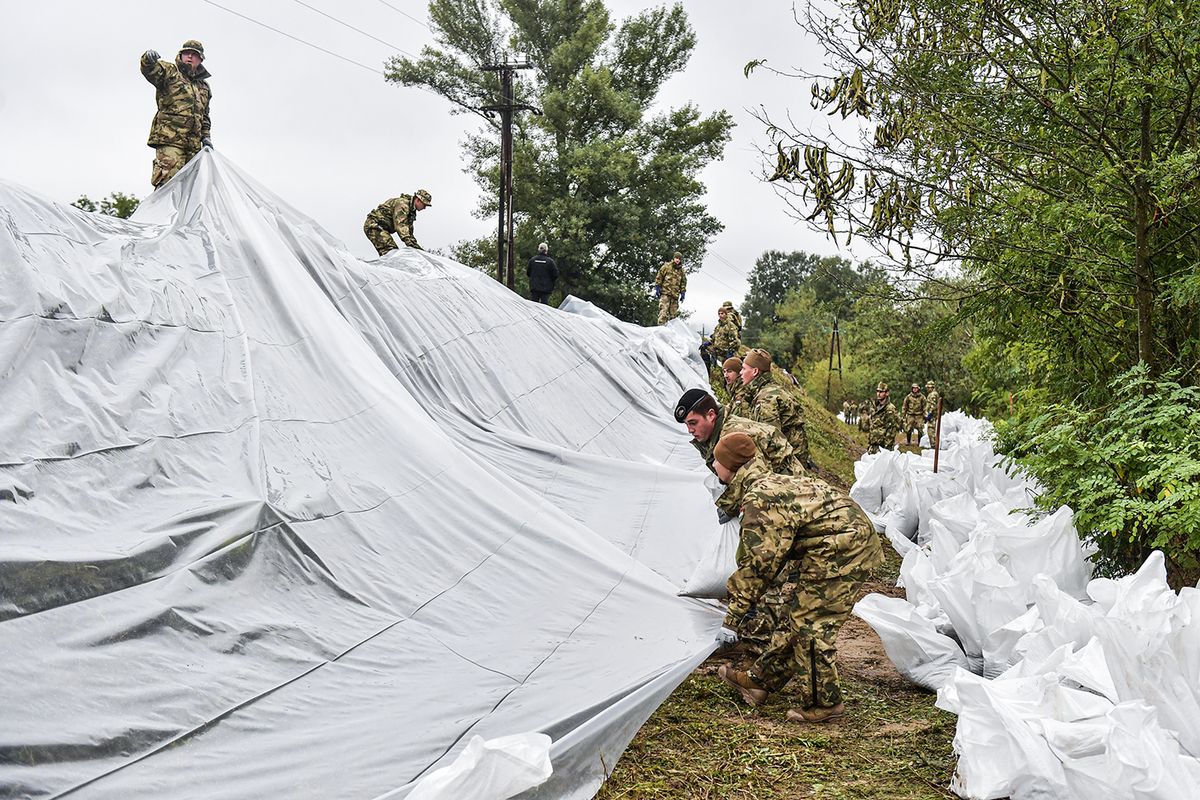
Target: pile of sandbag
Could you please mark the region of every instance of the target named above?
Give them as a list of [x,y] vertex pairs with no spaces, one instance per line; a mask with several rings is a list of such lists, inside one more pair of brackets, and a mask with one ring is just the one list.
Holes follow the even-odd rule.
[[938,706],[960,716],[954,744],[960,760],[953,789],[966,798],[1190,799],[1200,796],[1200,630],[1190,622],[1200,613],[1200,591],[1188,587],[1178,594],[1168,587],[1162,554],[1154,553],[1136,573],[1117,580],[1091,578],[1091,566],[1067,508],[1034,517],[1025,512],[1039,488],[1033,481],[1006,473],[989,443],[990,424],[954,412],[945,416],[938,473],[932,472],[932,455],[888,452],[864,457],[857,465],[852,495],[903,556],[900,579],[907,599],[869,595],[857,604],[854,612],[874,627],[897,669],[913,682],[938,692]]

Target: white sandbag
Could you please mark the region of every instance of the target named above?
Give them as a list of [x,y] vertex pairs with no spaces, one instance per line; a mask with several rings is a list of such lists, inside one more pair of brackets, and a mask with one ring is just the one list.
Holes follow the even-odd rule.
[[938,522],[946,528],[960,545],[965,545],[979,521],[980,513],[978,505],[970,493],[961,492],[936,502],[928,511],[929,520]]
[[868,623],[879,636],[890,659],[900,673],[915,684],[934,691],[940,688],[957,668],[967,668],[967,658],[954,640],[937,632],[933,623],[918,614],[913,606],[904,600],[872,593],[855,603],[853,613]]
[[481,736],[475,735],[454,762],[427,775],[407,796],[407,800],[505,800],[545,782],[552,773],[550,757],[551,738],[541,733],[526,733],[485,740]]
[[722,600],[727,596],[727,581],[736,569],[736,554],[740,538],[740,520],[736,518],[722,525],[711,546],[700,559],[695,569],[678,593],[680,596]]
[[1025,524],[1010,525],[995,532],[996,548],[1007,568],[1018,582],[1029,585],[1038,574],[1050,577],[1061,590],[1074,597],[1082,598],[1086,596],[1087,584],[1091,576],[1091,566],[1084,558],[1084,551],[1073,521],[1073,511],[1064,506],[1030,526]]
[[888,450],[882,450],[875,455],[865,455],[854,465],[855,481],[850,491],[850,496],[862,509],[870,514],[878,514],[888,496],[899,486],[902,479],[902,471],[899,465],[899,453]]

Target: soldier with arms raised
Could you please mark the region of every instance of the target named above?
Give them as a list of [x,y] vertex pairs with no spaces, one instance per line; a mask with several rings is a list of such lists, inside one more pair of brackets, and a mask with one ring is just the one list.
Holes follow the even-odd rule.
[[174,61],[161,60],[157,51],[147,50],[140,58],[140,69],[146,80],[155,86],[157,107],[147,144],[157,150],[152,167],[152,187],[157,188],[171,178],[206,146],[211,147],[209,106],[212,94],[206,79],[211,76],[204,66],[204,49],[199,41],[189,40],[184,42]]

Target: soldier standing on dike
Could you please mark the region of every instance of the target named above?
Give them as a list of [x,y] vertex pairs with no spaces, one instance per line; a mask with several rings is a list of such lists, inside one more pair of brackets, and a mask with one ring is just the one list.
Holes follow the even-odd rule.
[[204,51],[200,41],[187,40],[183,44],[174,62],[161,60],[157,51],[147,50],[140,58],[140,69],[146,80],[155,86],[157,107],[147,144],[157,150],[153,163],[151,183],[156,189],[172,177],[204,147],[211,147],[209,109],[211,91],[206,79],[211,75],[203,65]]
[[714,330],[711,339],[711,348],[714,356],[722,362],[737,355],[741,347],[740,334],[742,326],[741,319],[731,301],[725,301],[718,310],[719,321]]
[[527,276],[529,284],[530,300],[548,305],[550,295],[554,289],[559,273],[556,263],[548,254],[548,244],[543,242],[538,245],[538,254],[530,259],[527,264]]
[[807,466],[811,464],[804,420],[798,403],[789,392],[771,379],[772,360],[771,355],[763,349],[756,348],[749,351],[743,359],[741,376],[744,386],[743,402],[747,410],[746,416],[754,420],[768,423],[779,429],[792,445],[798,459]]
[[676,250],[671,261],[664,262],[657,273],[655,280],[655,295],[660,301],[658,320],[658,324],[662,325],[678,316],[679,304],[685,297],[687,280],[685,272],[681,264],[683,255]]
[[896,437],[901,427],[901,421],[895,406],[888,400],[889,392],[887,383],[881,382],[877,386],[875,403],[870,413],[868,425],[868,453],[877,453],[881,447],[890,450],[895,448]]
[[413,230],[417,212],[423,210],[432,204],[431,194],[425,189],[420,189],[412,195],[403,194],[382,203],[367,215],[363,228],[364,233],[381,257],[392,250],[399,249],[392,238],[393,233],[398,235],[406,246],[416,249],[422,249],[415,238]]
[[819,479],[770,474],[749,435],[730,433],[722,437],[715,449],[714,469],[742,511],[741,542],[737,556],[737,568],[728,581],[728,612],[724,625],[739,633],[749,609],[770,590],[786,600],[767,648],[747,671],[724,665],[717,671],[722,680],[736,688],[747,703],[757,706],[793,680],[802,700],[801,707],[787,711],[788,720],[817,724],[843,715],[845,711],[836,665],[836,639],[869,572],[884,562],[879,538],[862,510],[848,496]]
[[927,433],[931,448],[938,449],[939,444],[936,440],[938,407],[941,399],[934,382],[929,379],[926,384],[925,411],[924,419],[927,425]]
[[872,401],[868,400],[863,400],[858,405],[856,418],[858,429],[863,432],[867,432],[869,428],[869,423],[870,413],[872,406]]
[[912,445],[912,435],[915,431],[917,438],[917,442],[919,446],[926,412],[926,400],[925,395],[921,393],[919,384],[913,382],[909,396],[905,396],[902,403],[903,423],[903,431],[906,436],[907,444]]

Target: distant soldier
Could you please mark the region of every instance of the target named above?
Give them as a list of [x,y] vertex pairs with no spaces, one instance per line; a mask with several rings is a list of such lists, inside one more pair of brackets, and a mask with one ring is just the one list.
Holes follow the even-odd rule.
[[399,249],[391,235],[396,234],[406,246],[416,249],[422,249],[415,238],[413,228],[417,213],[432,205],[431,193],[424,189],[420,189],[412,195],[403,194],[382,203],[367,215],[363,228],[364,233],[381,257],[392,250]]
[[553,291],[559,275],[556,263],[548,254],[548,245],[545,241],[538,245],[538,254],[530,259],[527,265],[527,276],[529,284],[530,297],[531,301],[548,304],[550,295]]
[[156,50],[147,50],[140,58],[140,69],[146,80],[155,86],[157,107],[147,144],[157,150],[152,169],[152,187],[157,188],[171,178],[206,146],[211,147],[209,106],[212,92],[206,80],[211,75],[203,65],[204,51],[200,41],[186,40],[173,62],[161,60]]
[[912,433],[916,433],[918,446],[919,445],[925,420],[926,408],[926,397],[921,392],[919,384],[913,382],[909,396],[905,396],[902,403],[903,425],[903,431],[906,436],[907,444],[912,445]]
[[886,383],[880,382],[877,387],[875,404],[870,413],[868,428],[868,453],[877,453],[881,447],[890,450],[894,449],[897,435],[901,426],[900,417],[895,407],[889,400],[889,391]]
[[780,430],[792,445],[797,457],[807,466],[811,464],[804,420],[800,405],[791,392],[771,379],[772,357],[767,351],[757,348],[749,351],[743,359],[741,376],[744,386],[744,402],[749,418],[774,425]]
[[927,429],[927,434],[931,448],[936,449],[939,447],[937,440],[937,429],[938,407],[941,400],[940,395],[936,388],[935,384],[932,380],[928,380],[926,386],[925,405],[924,409],[925,413],[924,417]]
[[687,278],[682,263],[682,254],[677,251],[673,255],[672,260],[663,263],[655,278],[655,295],[660,301],[658,324],[662,325],[678,316],[679,303],[683,301],[686,293]]
[[863,511],[846,494],[815,478],[770,474],[750,436],[727,432],[715,447],[714,470],[742,511],[741,543],[737,553],[737,568],[728,581],[728,611],[724,624],[740,634],[750,609],[771,591],[785,599],[768,645],[747,671],[723,664],[717,671],[722,680],[736,688],[745,702],[756,706],[791,682],[801,699],[801,707],[787,711],[787,719],[803,723],[821,723],[845,714],[836,661],[837,634],[848,617],[867,573],[884,563],[880,539]]
[[736,356],[741,347],[740,334],[742,326],[741,319],[731,301],[725,301],[718,310],[719,321],[713,332],[711,339],[711,349],[714,356],[722,362],[727,359]]
[[737,357],[730,357],[723,362],[722,368],[725,384],[729,397],[726,408],[729,413],[744,416],[746,415],[738,412],[747,410],[743,407],[742,399],[744,388],[740,375],[743,364],[741,359]]
[[851,404],[848,399],[844,399],[842,406],[842,414],[843,422],[847,424],[852,424],[852,419]]
[[857,425],[860,431],[867,432],[869,428],[869,422],[871,410],[873,407],[873,402],[870,400],[864,400],[858,404],[857,421]]

